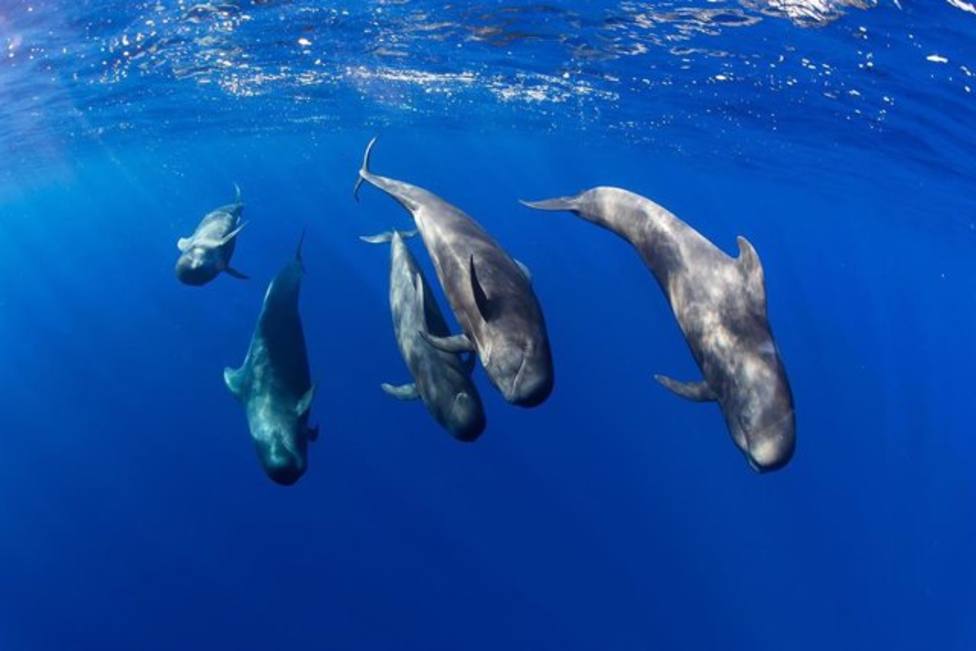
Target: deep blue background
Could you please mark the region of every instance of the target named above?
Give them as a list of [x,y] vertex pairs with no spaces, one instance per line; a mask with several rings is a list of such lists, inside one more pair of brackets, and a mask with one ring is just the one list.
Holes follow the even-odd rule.
[[[377,385],[408,380],[393,339],[387,303],[388,249],[359,243],[356,235],[409,225],[407,213],[371,187],[356,205],[350,193],[368,131],[305,138],[263,137],[173,143],[166,149],[95,151],[4,189],[0,230],[0,384],[3,388],[3,449],[0,459],[0,647],[5,651],[164,649],[972,649],[976,643],[976,585],[972,418],[974,291],[971,223],[955,187],[866,158],[874,180],[765,171],[594,140],[510,132],[388,131],[380,134],[373,171],[421,184],[466,209],[532,270],[549,325],[558,379],[551,399],[535,411],[507,406],[478,371],[490,427],[477,444],[460,445],[434,425],[421,405],[388,399]],[[693,379],[697,372],[659,288],[626,243],[569,215],[530,212],[515,201],[564,194],[606,182],[653,196],[730,253],[738,233],[750,237],[765,264],[771,321],[796,394],[799,448],[785,471],[757,476],[731,443],[716,406],[683,402],[652,382],[656,371]],[[271,484],[257,464],[241,408],[222,385],[221,370],[242,361],[267,282],[308,226],[301,306],[317,392],[312,417],[322,425],[307,475],[292,489]],[[177,242],[206,211],[231,199],[234,180],[242,187],[248,225],[234,258],[250,282],[222,277],[203,289],[181,286],[173,276]],[[418,240],[410,246],[428,264]]]

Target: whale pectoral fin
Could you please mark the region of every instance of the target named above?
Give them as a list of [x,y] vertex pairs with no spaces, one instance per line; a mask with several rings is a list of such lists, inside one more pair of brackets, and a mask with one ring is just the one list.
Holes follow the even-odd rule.
[[466,334],[463,333],[446,337],[439,337],[422,330],[418,332],[426,342],[435,348],[450,353],[474,352],[475,348],[473,344]]
[[178,250],[182,253],[184,253],[190,249],[192,245],[192,240],[189,238],[179,238],[177,244]]
[[313,384],[304,394],[296,405],[295,412],[298,417],[305,415],[309,411],[315,392],[315,385]]
[[218,242],[218,246],[222,246],[227,244],[237,237],[241,231],[245,228],[248,222],[242,222],[242,223],[225,236]]
[[474,257],[472,254],[469,258],[469,269],[471,285],[476,304],[481,315],[485,321],[490,321],[492,317],[492,308],[491,303],[478,278],[475,265]]
[[227,265],[224,269],[224,272],[233,277],[242,280],[249,280],[249,276],[248,276],[237,270]]
[[533,279],[532,274],[528,267],[523,263],[516,259],[514,261],[518,266],[527,280],[531,283]]
[[367,243],[376,244],[389,243],[393,237],[393,231],[386,231],[374,235],[364,236],[360,236],[359,239]]
[[410,400],[415,400],[419,398],[419,393],[415,383],[411,383],[397,386],[386,383],[382,383],[381,386],[382,390],[391,396],[399,400],[407,401]]
[[656,381],[674,393],[687,399],[700,402],[713,401],[718,397],[705,381],[694,383],[686,383],[677,381],[669,377],[659,374],[654,376]]
[[238,400],[242,400],[243,387],[245,376],[244,368],[235,370],[228,367],[224,369],[224,381],[227,388]]

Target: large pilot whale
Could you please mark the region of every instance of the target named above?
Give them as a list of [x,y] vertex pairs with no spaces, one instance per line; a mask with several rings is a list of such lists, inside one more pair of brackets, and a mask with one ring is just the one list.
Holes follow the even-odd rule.
[[391,243],[390,287],[389,299],[397,345],[415,382],[398,386],[382,384],[383,391],[401,400],[421,399],[432,417],[459,441],[474,441],[485,428],[485,417],[480,397],[470,377],[473,364],[465,364],[458,353],[449,353],[434,347],[423,337],[427,334],[441,338],[450,332],[422,271],[403,239],[416,233],[403,233],[395,231],[360,238],[369,243]]
[[375,137],[367,147],[355,189],[355,195],[364,181],[389,194],[411,214],[433,261],[435,270],[463,333],[443,338],[425,332],[425,338],[438,348],[453,353],[468,351],[476,352],[490,380],[510,403],[528,407],[538,405],[548,397],[553,387],[553,367],[547,332],[541,308],[534,292],[527,269],[508,255],[482,227],[463,211],[423,188],[374,174],[369,169],[370,155],[375,142]]
[[317,438],[318,428],[308,427],[309,413],[314,391],[311,381],[304,334],[298,308],[298,302],[303,270],[300,239],[294,260],[285,265],[269,285],[245,360],[240,369],[225,368],[224,379],[227,387],[244,405],[250,431],[262,466],[271,479],[282,485],[294,484],[302,475],[307,467],[307,443]]
[[569,211],[613,232],[632,243],[664,291],[703,377],[703,381],[683,383],[662,375],[655,376],[660,383],[678,395],[697,401],[718,401],[733,440],[758,472],[781,468],[791,459],[795,445],[795,422],[792,392],[768,322],[763,270],[754,247],[743,237],[738,237],[739,257],[731,258],[702,235],[661,206],[644,197],[620,188],[597,187],[575,196],[523,203],[532,208],[554,211]]
[[178,279],[185,284],[199,286],[211,281],[222,271],[238,279],[248,279],[245,275],[230,266],[230,261],[234,251],[237,237],[246,225],[242,220],[243,205],[239,187],[235,185],[235,199],[234,203],[219,207],[204,216],[190,237],[179,239],[177,245],[181,254],[177,262],[175,270]]

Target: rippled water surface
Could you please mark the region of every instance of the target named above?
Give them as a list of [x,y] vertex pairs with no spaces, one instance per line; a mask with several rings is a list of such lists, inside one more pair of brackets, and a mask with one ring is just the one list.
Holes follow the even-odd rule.
[[902,3],[897,0],[763,0],[692,2],[583,2],[573,3],[384,1],[380,2],[56,2],[16,2],[0,8],[4,56],[0,76],[6,96],[0,119],[16,128],[4,130],[4,145],[22,155],[111,138],[137,138],[144,141],[209,129],[245,133],[373,125],[434,124],[459,130],[517,123],[551,130],[585,129],[625,140],[763,159],[742,132],[778,145],[868,147],[968,176],[973,168],[972,31],[976,15],[973,5],[959,0]]

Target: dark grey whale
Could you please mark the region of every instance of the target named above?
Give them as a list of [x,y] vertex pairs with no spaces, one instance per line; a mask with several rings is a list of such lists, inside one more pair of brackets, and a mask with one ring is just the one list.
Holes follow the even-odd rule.
[[248,277],[230,266],[230,261],[234,251],[237,236],[247,224],[242,221],[243,202],[241,202],[240,189],[235,185],[235,202],[218,208],[205,215],[189,238],[179,238],[177,245],[181,254],[176,264],[175,272],[179,280],[185,284],[197,286],[204,285],[212,280],[222,271],[242,280]]
[[261,464],[270,478],[279,484],[288,485],[295,483],[307,468],[307,443],[317,438],[318,429],[307,426],[315,386],[311,382],[306,346],[298,306],[299,295],[303,270],[300,241],[293,261],[285,265],[272,281],[267,289],[258,321],[244,362],[239,369],[225,368],[224,379],[227,387],[244,405],[249,427]]
[[686,384],[658,374],[655,379],[672,391],[694,401],[718,401],[733,439],[757,471],[778,469],[790,461],[795,448],[795,415],[791,389],[768,323],[763,270],[756,251],[744,237],[738,237],[739,257],[730,257],[673,214],[647,198],[619,188],[597,187],[572,197],[522,203],[536,209],[570,211],[623,237],[635,247],[667,296],[680,327],[705,380]]
[[364,180],[389,194],[411,213],[433,262],[438,277],[463,333],[449,337],[425,336],[432,344],[448,352],[475,351],[492,383],[499,389],[508,402],[527,407],[538,405],[548,397],[553,387],[553,365],[544,318],[526,270],[505,252],[485,230],[467,214],[425,189],[371,173],[369,169],[370,154],[375,142],[375,137],[367,147],[356,188],[356,194]]
[[437,337],[449,335],[448,327],[426,280],[404,240],[417,232],[404,233],[395,231],[361,238],[368,243],[391,243],[390,289],[389,297],[395,335],[402,356],[415,382],[398,386],[383,383],[382,388],[389,394],[401,400],[421,399],[432,417],[454,437],[461,441],[475,441],[485,428],[485,417],[480,397],[470,377],[473,364],[465,364],[458,353],[451,353],[435,348],[425,338],[425,334]]

